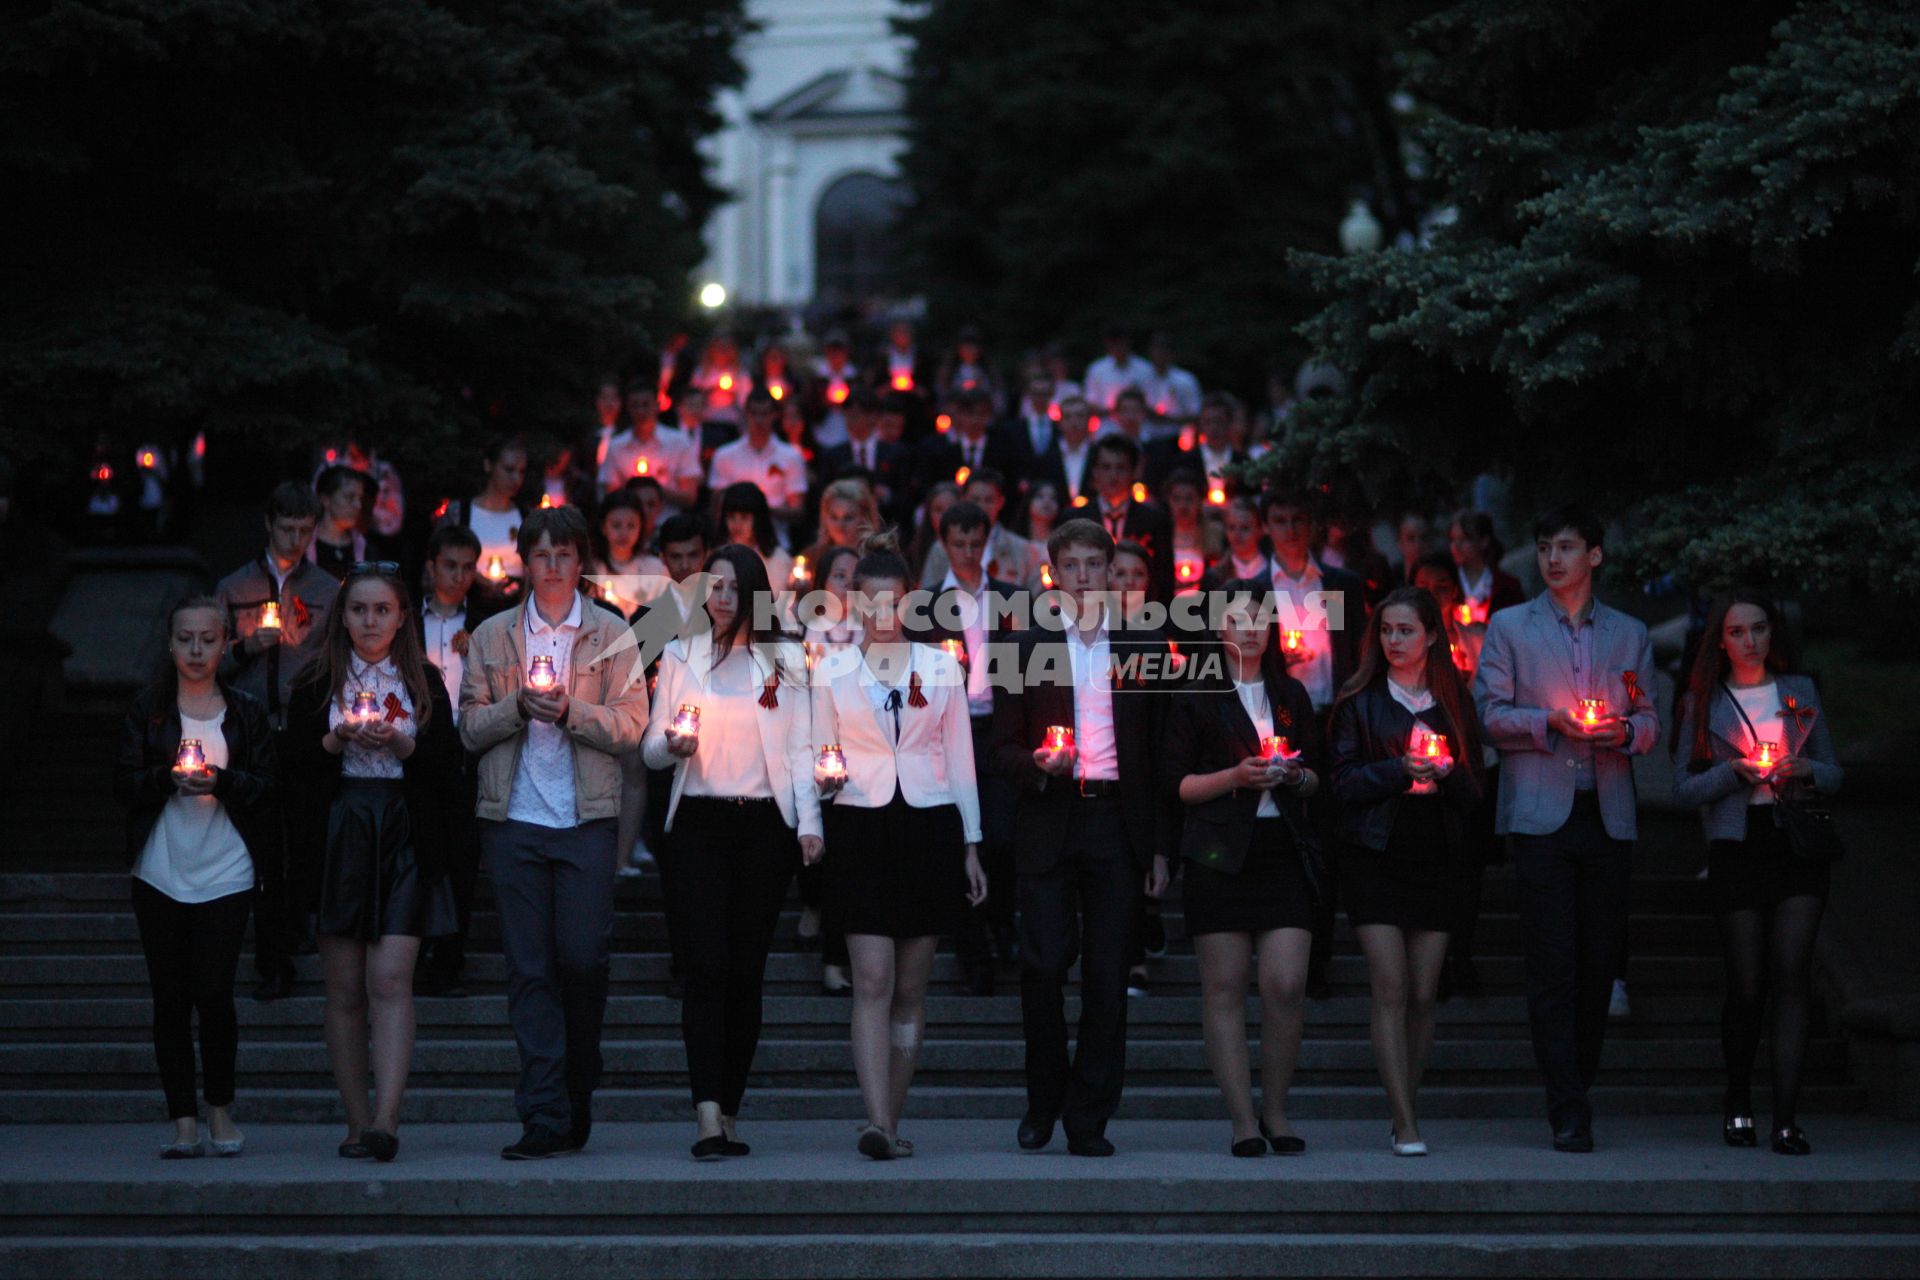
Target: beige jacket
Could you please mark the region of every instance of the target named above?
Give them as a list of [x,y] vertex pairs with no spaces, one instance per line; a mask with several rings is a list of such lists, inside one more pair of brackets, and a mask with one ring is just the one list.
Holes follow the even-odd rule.
[[[568,714],[564,725],[573,743],[577,817],[580,822],[618,816],[621,797],[620,754],[639,747],[649,716],[645,676],[634,669],[639,650],[631,643],[615,652],[615,645],[632,634],[625,623],[611,613],[585,601],[571,659]],[[525,681],[523,603],[489,619],[472,633],[461,684],[461,738],[469,751],[481,755],[477,812],[481,819],[505,820],[527,720],[520,715],[517,696]]]

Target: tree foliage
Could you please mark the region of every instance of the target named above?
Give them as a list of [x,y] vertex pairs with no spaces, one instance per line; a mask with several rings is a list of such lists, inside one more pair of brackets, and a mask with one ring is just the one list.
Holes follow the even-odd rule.
[[157,435],[197,428],[301,438],[352,431],[373,434],[402,456],[501,412],[514,426],[576,424],[597,367],[632,353],[652,325],[681,312],[705,217],[720,197],[705,179],[695,143],[715,126],[714,91],[741,75],[732,48],[744,21],[739,0],[476,0],[454,5],[401,0],[44,0],[10,7],[0,24],[0,171],[14,228],[3,249],[8,285],[0,311],[0,375],[9,447],[33,455],[107,428]]
[[1321,353],[1351,373],[1348,395],[1312,406],[1266,466],[1389,498],[1451,485],[1480,469],[1511,468],[1522,491],[1544,501],[1580,496],[1631,517],[1633,570],[1643,575],[1672,571],[1705,588],[1743,580],[1799,588],[1856,586],[1920,592],[1920,443],[1914,428],[1920,405],[1920,6],[1846,0],[1681,6],[1599,0],[1576,6],[1542,0],[1468,0],[1417,26],[1410,89],[1431,111],[1425,137],[1458,220],[1426,245],[1353,260],[1298,254],[1294,260],[1327,303],[1302,329]]

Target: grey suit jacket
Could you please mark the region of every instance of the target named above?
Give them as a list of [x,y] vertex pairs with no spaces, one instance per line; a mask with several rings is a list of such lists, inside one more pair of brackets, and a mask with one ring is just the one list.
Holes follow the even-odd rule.
[[[1501,763],[1496,818],[1497,834],[1545,835],[1555,832],[1568,820],[1574,800],[1578,759],[1591,754],[1596,789],[1607,834],[1614,839],[1631,840],[1637,835],[1636,795],[1629,756],[1649,752],[1659,740],[1660,717],[1653,699],[1654,661],[1648,630],[1640,621],[1596,601],[1593,606],[1592,692],[1576,687],[1567,644],[1549,595],[1545,592],[1526,604],[1500,611],[1489,622],[1473,690],[1488,742],[1500,751]],[[1627,711],[1628,695],[1624,672],[1635,672],[1640,691],[1627,715],[1633,735],[1623,748],[1597,748],[1567,739],[1547,726],[1552,710],[1575,707],[1582,696],[1603,696],[1613,712]]]
[[[1706,839],[1744,840],[1746,832],[1746,811],[1753,790],[1733,772],[1732,761],[1747,756],[1752,736],[1730,697],[1716,690],[1708,709],[1711,759],[1697,771],[1691,756],[1697,711],[1690,697],[1683,709],[1679,739],[1674,754],[1676,799],[1684,804],[1701,807]],[[1814,682],[1804,675],[1782,674],[1775,677],[1780,699],[1793,698],[1800,707],[1813,709],[1812,717],[1785,716],[1783,745],[1788,755],[1805,757],[1813,766],[1812,788],[1825,795],[1839,791],[1845,774],[1836,757]]]

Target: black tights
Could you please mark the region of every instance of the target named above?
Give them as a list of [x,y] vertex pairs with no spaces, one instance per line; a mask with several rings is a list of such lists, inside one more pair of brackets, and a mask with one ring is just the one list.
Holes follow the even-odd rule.
[[1774,1129],[1792,1125],[1807,1051],[1811,1017],[1810,978],[1813,947],[1824,905],[1822,898],[1809,895],[1788,898],[1767,909],[1743,909],[1724,913],[1719,916],[1729,984],[1722,1015],[1721,1036],[1728,1076],[1727,1107],[1730,1114],[1752,1115],[1751,1079],[1768,997],[1772,997],[1771,1066]]
[[227,1106],[233,1101],[238,1034],[234,994],[235,974],[254,897],[252,889],[195,905],[178,902],[138,878],[132,879],[132,903],[148,966],[154,1006],[154,1046],[171,1119],[196,1117],[193,1018],[198,1011],[201,1064],[208,1106]]

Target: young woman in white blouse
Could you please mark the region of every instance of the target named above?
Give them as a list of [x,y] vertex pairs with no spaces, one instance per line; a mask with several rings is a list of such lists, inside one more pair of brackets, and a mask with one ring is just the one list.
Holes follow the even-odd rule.
[[984,903],[989,888],[977,854],[982,831],[964,668],[941,648],[910,641],[903,630],[902,608],[911,577],[892,533],[867,538],[854,573],[852,596],[862,631],[858,644],[824,657],[813,671],[813,759],[837,744],[844,774],[821,763],[821,786],[834,796],[827,813],[830,924],[845,933],[853,971],[852,1049],[868,1121],[857,1138],[859,1152],[882,1161],[913,1153],[897,1133],[924,1030],[926,990],[939,936],[956,931],[964,906]]
[[153,992],[155,1050],[175,1136],[161,1151],[162,1158],[202,1157],[209,1147],[198,1130],[192,1021],[197,1010],[212,1151],[221,1156],[240,1155],[244,1139],[228,1112],[234,1093],[238,1033],[233,994],[235,972],[256,886],[252,848],[265,854],[280,837],[273,804],[276,773],[270,724],[261,702],[216,680],[216,671],[231,638],[226,609],[212,596],[194,596],[174,604],[167,616],[168,660],[160,679],[137,696],[125,720],[114,773],[114,796],[127,810],[127,850],[133,865],[132,899]]
[[685,973],[682,1025],[698,1131],[691,1151],[698,1161],[748,1155],[736,1124],[760,1034],[765,963],[800,853],[817,860],[821,846],[820,807],[813,782],[805,658],[800,644],[773,627],[757,625],[756,606],[773,598],[763,561],[753,547],[735,544],[716,549],[704,565],[713,582],[704,609],[711,628],[671,642],[663,651],[642,750],[648,767],[674,770],[661,852],[668,924]]
[[[413,975],[421,940],[457,934],[457,909],[447,869],[445,814],[465,797],[459,779],[461,749],[442,675],[425,660],[397,563],[354,564],[341,586],[321,652],[297,680],[290,698],[286,764],[306,803],[291,827],[322,836],[322,845],[304,851],[322,869],[316,928],[326,981],[325,1039],[349,1127],[339,1155],[390,1161],[398,1151],[397,1125],[415,1037]],[[374,1107],[368,1101],[368,1043],[371,1029]]]

